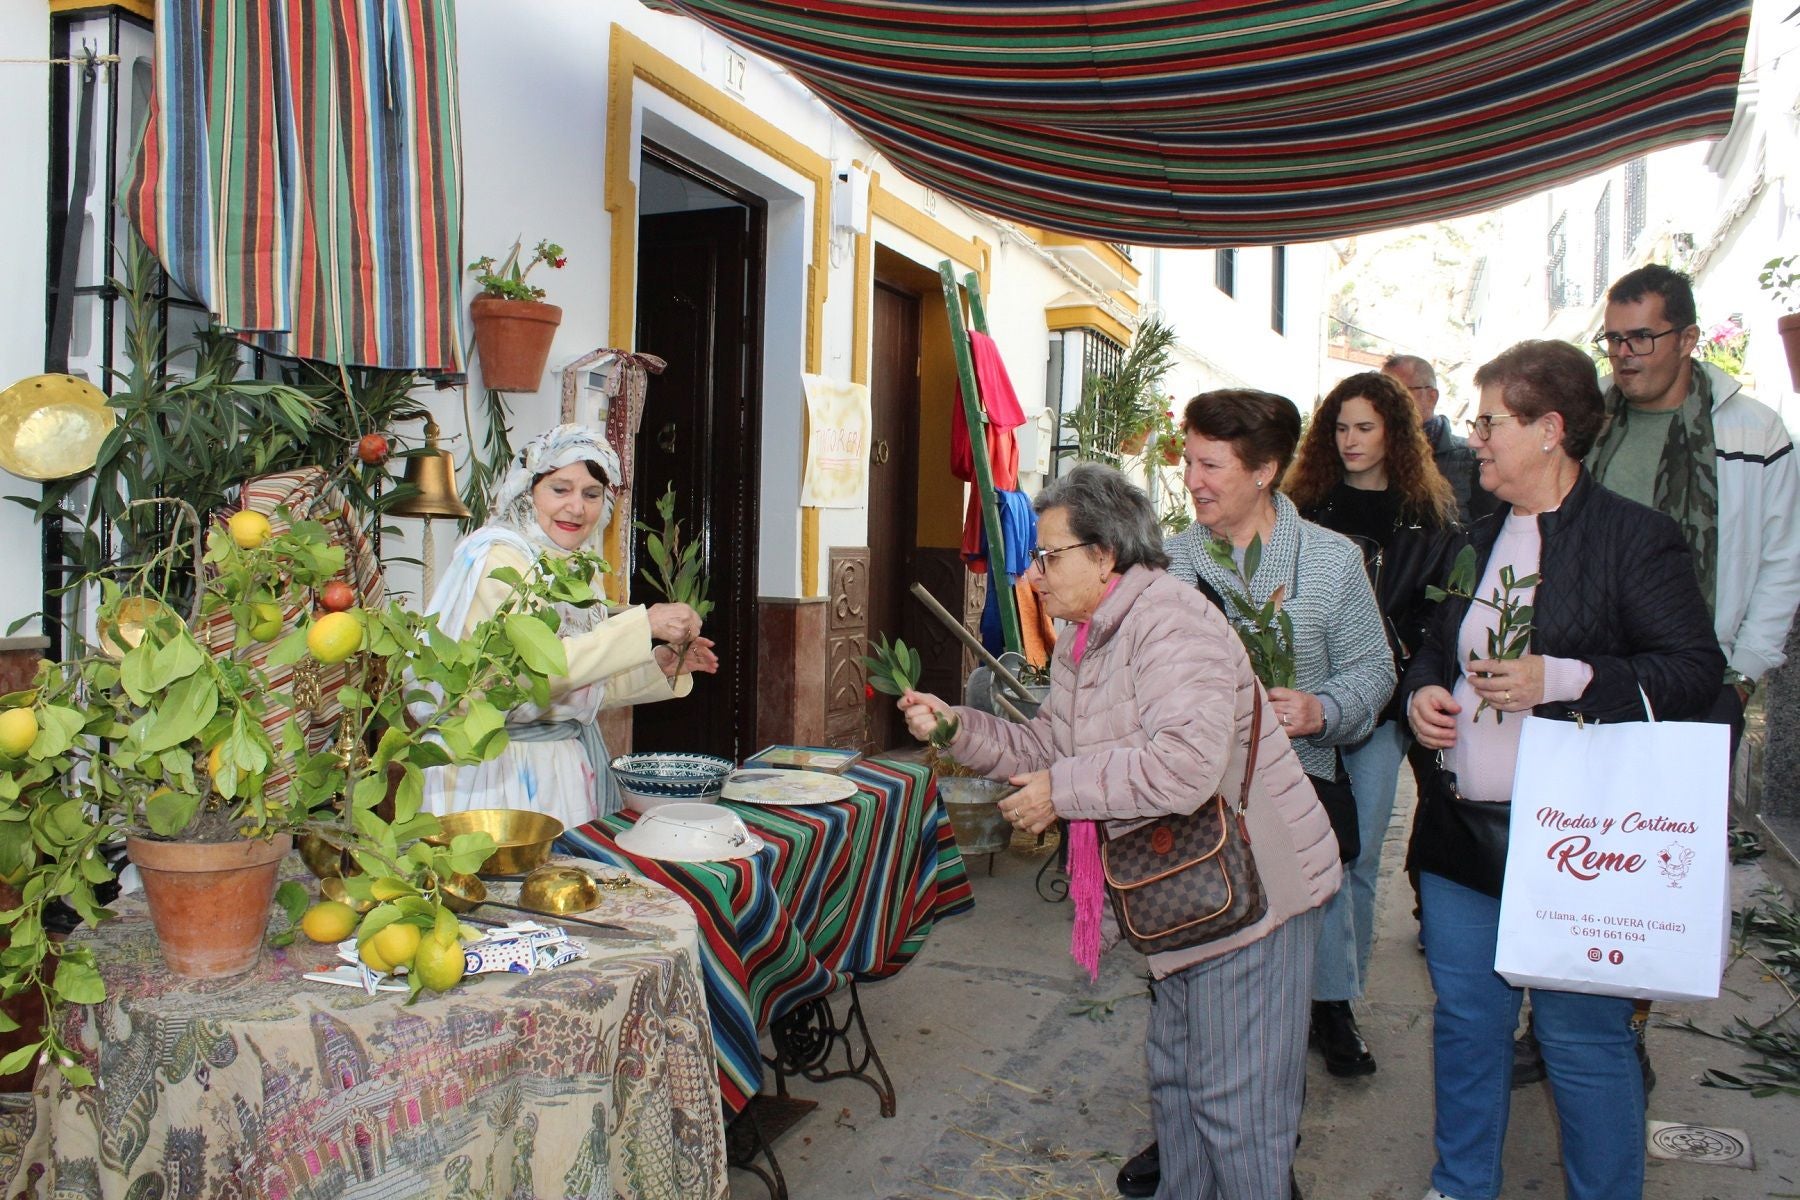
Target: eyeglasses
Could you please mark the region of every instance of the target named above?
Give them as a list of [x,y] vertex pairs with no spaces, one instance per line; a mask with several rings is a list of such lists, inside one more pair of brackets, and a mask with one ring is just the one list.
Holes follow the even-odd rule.
[[1659,333],[1642,330],[1621,334],[1604,332],[1593,338],[1593,346],[1609,356],[1617,356],[1622,348],[1635,356],[1646,356],[1654,353],[1657,339],[1685,331],[1686,326],[1670,328]]
[[1467,422],[1467,431],[1471,437],[1478,436],[1484,441],[1491,437],[1492,428],[1494,424],[1510,420],[1528,424],[1513,413],[1482,414]]
[[1033,565],[1041,572],[1047,572],[1051,559],[1058,555],[1070,550],[1092,546],[1096,544],[1092,542],[1074,544],[1054,549],[1047,550],[1040,548],[1032,551],[1030,555]]

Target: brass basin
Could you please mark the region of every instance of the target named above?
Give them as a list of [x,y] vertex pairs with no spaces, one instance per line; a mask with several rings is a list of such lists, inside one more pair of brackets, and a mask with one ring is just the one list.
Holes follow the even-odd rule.
[[478,907],[486,900],[487,890],[482,880],[474,875],[458,873],[441,880],[439,894],[445,906],[455,913],[462,914],[467,913]]
[[152,598],[143,596],[127,596],[120,600],[113,616],[100,621],[98,631],[101,652],[116,662],[141,643],[150,621],[159,614],[171,612],[164,604]]
[[351,896],[345,888],[340,877],[321,878],[319,889],[322,899],[338,901],[345,904],[357,913],[365,913],[374,907],[376,902],[372,900],[359,900]]
[[443,832],[425,839],[429,844],[446,846],[459,834],[484,832],[493,838],[497,848],[478,869],[477,875],[521,875],[547,862],[553,842],[564,832],[564,825],[555,818],[528,810],[506,809],[473,809],[438,816]]
[[522,882],[519,897],[519,906],[548,915],[563,916],[584,913],[596,908],[600,902],[599,888],[593,878],[580,868],[557,865],[545,865],[532,870]]
[[[314,877],[322,880],[339,878],[345,873],[346,855],[341,848],[324,837],[314,833],[304,833],[296,836],[296,846],[304,864]],[[354,865],[351,869],[355,874]]]

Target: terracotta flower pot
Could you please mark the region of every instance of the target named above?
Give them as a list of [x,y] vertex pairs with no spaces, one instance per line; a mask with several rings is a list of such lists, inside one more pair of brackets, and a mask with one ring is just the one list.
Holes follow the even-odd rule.
[[1162,460],[1165,465],[1172,466],[1179,465],[1183,460],[1184,448],[1181,444],[1165,445],[1162,450]]
[[1136,454],[1141,452],[1147,444],[1149,435],[1148,430],[1140,430],[1125,437],[1120,444],[1120,451],[1125,454]]
[[1790,380],[1795,390],[1800,391],[1800,312],[1782,315],[1777,322],[1777,329],[1784,345],[1790,373]]
[[172,973],[191,978],[229,977],[246,972],[255,965],[268,924],[280,861],[291,850],[292,838],[284,834],[268,840],[249,839],[220,843],[165,842],[133,837],[127,840],[127,854],[139,870],[165,962]]
[[480,296],[470,306],[482,379],[487,388],[497,391],[537,391],[562,314],[561,307],[545,303]]

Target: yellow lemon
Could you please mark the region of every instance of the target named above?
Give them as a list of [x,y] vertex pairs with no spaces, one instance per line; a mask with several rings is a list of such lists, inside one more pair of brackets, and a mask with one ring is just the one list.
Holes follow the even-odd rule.
[[348,937],[356,927],[358,916],[348,905],[341,902],[326,900],[313,905],[304,915],[301,922],[302,931],[314,941],[324,943],[337,943]]
[[458,940],[441,941],[434,937],[428,937],[419,942],[411,969],[418,974],[424,986],[440,992],[448,990],[456,985],[464,975],[466,966],[462,945]]
[[16,757],[26,754],[35,742],[40,730],[35,713],[31,708],[17,707],[0,712],[0,752]]
[[208,772],[211,777],[217,778],[223,769],[221,756],[223,744],[216,745],[208,752],[207,761]]
[[264,643],[274,640],[282,631],[284,623],[281,607],[273,603],[257,603],[252,605],[253,622],[248,629],[249,636],[256,642]]
[[363,629],[359,621],[348,612],[332,612],[316,618],[307,634],[307,647],[315,659],[327,665],[342,662],[361,647],[363,640]]
[[380,955],[372,938],[360,945],[358,953],[360,960],[373,971],[387,973],[392,971],[393,965]]
[[243,549],[253,549],[263,544],[271,535],[272,529],[269,521],[263,514],[249,510],[242,510],[231,515],[227,522],[228,531],[236,545]]
[[377,954],[395,967],[411,965],[421,942],[421,930],[414,924],[397,922],[384,927],[369,938],[366,945],[372,945]]

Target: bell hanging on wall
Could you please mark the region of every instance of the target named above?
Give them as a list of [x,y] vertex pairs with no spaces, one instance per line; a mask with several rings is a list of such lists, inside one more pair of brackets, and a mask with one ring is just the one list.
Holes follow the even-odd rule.
[[402,483],[416,486],[419,491],[395,503],[386,511],[396,516],[466,518],[472,514],[460,499],[454,476],[454,459],[450,451],[438,449],[440,427],[428,417],[424,432],[426,454],[408,457]]

